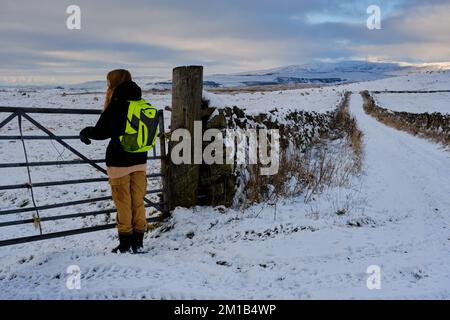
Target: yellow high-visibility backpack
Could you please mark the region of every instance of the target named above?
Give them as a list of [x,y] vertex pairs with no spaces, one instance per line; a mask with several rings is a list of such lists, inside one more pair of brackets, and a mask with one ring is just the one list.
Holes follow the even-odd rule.
[[158,128],[159,120],[157,114],[157,109],[143,99],[136,101],[129,101],[129,104],[126,122],[125,134],[119,137],[123,149],[128,152],[133,153],[147,152],[154,146],[158,133]]

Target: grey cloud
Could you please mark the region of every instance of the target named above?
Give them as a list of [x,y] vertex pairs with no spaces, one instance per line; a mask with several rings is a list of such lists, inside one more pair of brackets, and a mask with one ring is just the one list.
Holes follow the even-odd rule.
[[[365,26],[366,14],[365,7],[374,1],[336,1],[324,0],[306,1],[244,0],[214,1],[208,0],[186,1],[177,0],[93,1],[82,0],[76,1],[82,10],[82,31],[70,31],[65,28],[66,9],[73,1],[42,0],[38,1],[6,0],[0,12],[0,38],[3,45],[0,51],[2,73],[30,73],[42,75],[67,71],[69,77],[74,70],[89,70],[90,76],[104,73],[109,68],[120,65],[133,68],[140,74],[155,72],[169,74],[171,66],[191,63],[204,64],[209,72],[227,72],[306,62],[315,59],[328,59],[349,58],[358,55],[377,55],[404,60],[420,60],[426,56],[422,53],[416,54],[410,50],[396,50],[391,48],[410,48],[415,43],[419,45],[429,42],[440,59],[450,46],[447,31],[438,32],[435,27],[441,25],[446,26],[445,20],[426,23],[423,19],[416,27],[410,21],[419,10],[421,15],[431,14],[438,5],[445,9],[447,2],[438,0],[426,2],[414,0],[378,1],[382,9],[382,19],[383,30],[369,31]],[[340,17],[338,22],[311,23],[307,18],[308,14],[318,14]],[[422,31],[420,23],[427,30],[433,30],[433,34]],[[50,71],[49,65],[55,66]]]

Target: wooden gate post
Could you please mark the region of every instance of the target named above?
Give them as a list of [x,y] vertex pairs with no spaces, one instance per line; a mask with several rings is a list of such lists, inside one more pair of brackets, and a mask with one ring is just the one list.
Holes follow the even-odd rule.
[[199,179],[199,165],[194,163],[194,121],[201,121],[201,110],[203,83],[203,66],[181,66],[173,69],[172,90],[172,106],[171,123],[170,127],[171,131],[181,128],[189,130],[191,137],[191,164],[181,164],[177,165],[173,164],[170,158],[174,143],[169,141],[169,148],[168,189],[170,200],[170,211],[178,206],[187,207],[195,206],[197,202]]

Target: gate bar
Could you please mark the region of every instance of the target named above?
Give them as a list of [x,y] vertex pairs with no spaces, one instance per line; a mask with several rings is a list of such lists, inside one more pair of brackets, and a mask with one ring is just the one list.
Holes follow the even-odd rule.
[[102,113],[102,110],[92,109],[80,109],[58,108],[44,108],[24,107],[20,107],[0,106],[0,112],[15,112],[18,110],[20,110],[26,113],[30,113],[51,114],[87,114],[98,115]]
[[[44,205],[40,206],[37,207],[38,210],[44,210],[57,208],[82,204],[92,202],[105,201],[110,200],[113,198],[110,196],[106,196],[102,197],[93,198],[78,200],[67,202],[48,205]],[[34,207],[29,207],[27,208],[12,209],[8,210],[0,211],[0,216],[18,213],[28,212],[34,210]],[[157,190],[153,190],[147,191],[147,194],[152,194],[162,192],[162,189],[155,189]]]
[[5,119],[0,123],[0,128],[1,128],[7,124],[14,118],[16,117],[17,113],[15,110],[14,112]]
[[[90,183],[97,182],[102,182],[110,180],[107,178],[91,178],[89,179],[85,179],[65,180],[61,181],[43,182],[32,183],[32,187],[41,187],[56,186],[74,184]],[[18,189],[29,188],[29,184],[18,184],[14,185],[8,185],[0,186],[0,190],[7,190]],[[163,175],[160,173],[153,173],[151,174],[147,174],[147,178],[151,178],[160,177]]]
[[[83,218],[89,216],[93,216],[112,213],[117,212],[117,211],[116,207],[112,209],[100,210],[96,211],[76,213],[63,215],[51,216],[45,217],[41,217],[40,220],[41,222],[46,221],[52,221],[68,219],[73,218]],[[0,227],[12,226],[17,225],[33,223],[36,221],[33,219],[26,219],[24,220],[18,220],[3,222],[0,223]],[[152,206],[148,204],[143,205],[147,208]]]
[[[100,225],[89,227],[51,233],[39,235],[3,240],[0,241],[0,247],[24,243],[49,239],[68,236],[87,233],[91,232],[104,230],[111,229],[116,227],[116,223],[112,223],[114,224]],[[159,222],[164,221],[165,217],[151,217],[147,218],[147,222]]]
[[69,135],[65,136],[58,136],[38,135],[28,135],[24,136],[16,135],[7,135],[3,136],[0,136],[0,140],[22,140],[20,139],[29,140],[56,140],[57,138],[65,140],[73,140],[80,139],[80,137],[78,136]]
[[[0,163],[0,168],[26,167],[27,165],[31,167],[46,166],[62,165],[81,164],[86,164],[90,163],[86,161],[81,159],[80,159],[75,160],[53,161],[33,162],[29,162],[28,164],[24,162],[16,163]],[[105,163],[105,159],[94,159],[90,161],[92,162],[99,163]],[[152,155],[152,157],[148,157],[147,160],[160,160],[162,156],[158,156],[154,157]]]
[[24,118],[25,118],[37,127],[43,131],[50,136],[56,137],[55,138],[55,140],[75,154],[79,157],[89,162],[89,164],[90,164],[101,172],[105,174],[106,174],[106,170],[99,166],[95,163],[91,162],[90,159],[89,159],[58,137],[38,122],[32,118],[23,111],[20,111]]

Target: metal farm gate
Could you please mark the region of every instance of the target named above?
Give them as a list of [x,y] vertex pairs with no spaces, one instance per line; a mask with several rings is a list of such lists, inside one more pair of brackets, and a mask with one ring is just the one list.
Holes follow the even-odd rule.
[[[104,224],[49,233],[42,233],[41,223],[66,219],[70,219],[109,214],[115,212],[116,209],[99,210],[79,213],[41,216],[40,212],[50,209],[61,208],[95,202],[111,200],[111,196],[98,197],[51,204],[37,205],[33,190],[35,188],[89,183],[96,182],[107,182],[106,171],[99,163],[105,163],[104,159],[90,159],[64,141],[79,139],[78,133],[73,136],[58,136],[53,133],[42,124],[35,120],[30,114],[46,114],[97,115],[101,115],[101,110],[83,109],[24,108],[8,107],[0,107],[0,114],[11,113],[0,124],[0,129],[13,120],[17,118],[20,135],[0,135],[0,140],[21,140],[25,158],[25,162],[11,163],[0,163],[0,168],[18,168],[23,167],[27,169],[28,181],[22,184],[8,185],[0,185],[0,191],[19,189],[29,189],[33,206],[22,208],[17,208],[5,210],[0,210],[0,218],[10,215],[28,212],[32,214],[31,219],[0,221],[0,235],[3,227],[8,227],[27,224],[34,224],[39,227],[39,234],[16,238],[0,240],[0,247],[10,245],[67,236],[114,228],[115,224]],[[166,146],[164,136],[164,123],[163,110],[158,110],[159,124],[159,138],[160,154],[157,154],[156,147],[148,154],[153,153],[147,160],[154,161],[161,161],[161,172],[147,174],[148,178],[161,179],[162,189],[147,190],[147,194],[158,194],[160,201],[154,202],[145,197],[145,207],[153,207],[162,213],[161,216],[148,218],[148,222],[155,222],[163,220],[168,215],[167,184],[166,178],[163,173],[165,168]],[[104,175],[95,178],[57,181],[33,182],[31,178],[30,168],[39,166],[72,165],[89,164]],[[29,162],[25,140],[54,140],[79,158],[75,160],[35,162]],[[22,124],[23,118],[42,131],[46,135],[23,135]],[[0,150],[0,154],[8,151]]]

